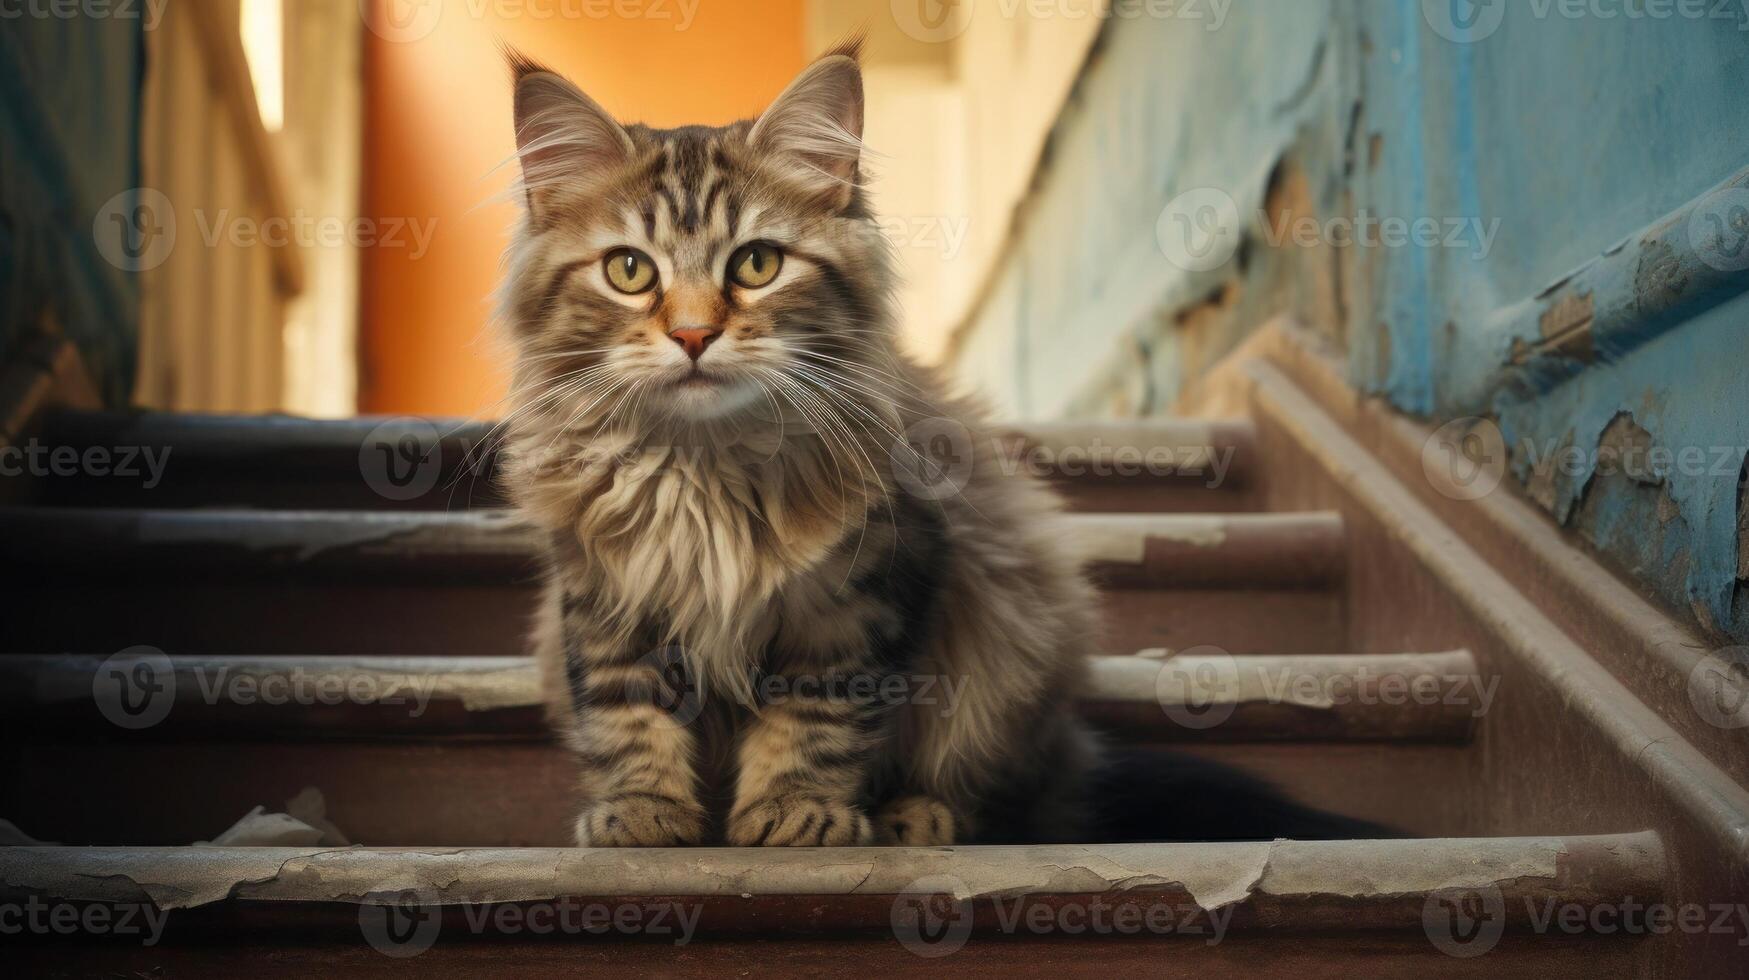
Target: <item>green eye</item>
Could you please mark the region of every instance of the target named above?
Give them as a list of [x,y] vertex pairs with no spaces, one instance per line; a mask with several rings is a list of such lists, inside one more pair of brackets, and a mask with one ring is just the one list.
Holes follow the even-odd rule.
[[648,255],[633,248],[621,247],[611,251],[604,257],[604,269],[607,280],[618,291],[628,294],[640,294],[652,288],[656,281],[656,267]]
[[729,261],[728,269],[729,277],[735,284],[744,288],[754,289],[769,285],[776,277],[782,265],[782,253],[776,246],[766,243],[752,243],[741,247],[734,252]]

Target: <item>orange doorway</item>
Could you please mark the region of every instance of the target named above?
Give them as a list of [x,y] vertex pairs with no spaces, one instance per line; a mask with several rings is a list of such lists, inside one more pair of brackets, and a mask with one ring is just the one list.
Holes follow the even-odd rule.
[[378,228],[379,243],[360,252],[360,412],[494,417],[505,381],[501,352],[491,336],[492,293],[515,207],[500,194],[513,175],[513,163],[495,171],[513,152],[509,83],[499,44],[508,44],[570,77],[620,117],[666,127],[686,123],[718,124],[752,115],[780,91],[805,62],[804,0],[767,0],[728,4],[683,0],[457,0],[423,5],[441,11],[427,22],[414,17],[422,5],[386,0],[366,36],[362,214]]

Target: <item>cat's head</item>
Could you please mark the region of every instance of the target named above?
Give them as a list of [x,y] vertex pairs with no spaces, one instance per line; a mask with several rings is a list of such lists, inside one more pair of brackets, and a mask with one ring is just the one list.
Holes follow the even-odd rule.
[[695,126],[666,130],[621,123],[569,81],[513,54],[514,106],[525,214],[511,251],[504,307],[517,351],[516,390],[540,415],[569,425],[691,423],[774,411],[852,415],[844,401],[864,401],[891,366],[888,247],[866,207],[861,180],[862,80],[854,43],[813,62],[758,118],[718,128]]

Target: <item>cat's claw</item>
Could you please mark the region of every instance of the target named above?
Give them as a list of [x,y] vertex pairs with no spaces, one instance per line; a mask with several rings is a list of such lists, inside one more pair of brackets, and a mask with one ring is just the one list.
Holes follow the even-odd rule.
[[653,796],[632,795],[602,799],[587,807],[577,820],[576,833],[579,847],[660,847],[697,845],[704,836],[705,815],[701,809],[680,802]]
[[871,844],[874,837],[873,827],[867,816],[854,805],[820,797],[801,795],[789,795],[763,800],[737,811],[728,822],[728,841],[734,846],[854,846]]
[[956,821],[950,808],[934,797],[915,795],[894,800],[882,808],[875,816],[877,842],[884,845],[901,846],[946,846],[955,843]]

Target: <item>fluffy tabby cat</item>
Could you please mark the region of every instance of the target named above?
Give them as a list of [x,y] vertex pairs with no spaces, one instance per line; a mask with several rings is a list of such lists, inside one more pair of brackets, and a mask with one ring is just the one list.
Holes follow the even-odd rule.
[[[575,831],[590,846],[946,844],[965,842],[1064,841],[1135,836],[1093,810],[1110,771],[1074,711],[1086,657],[1094,651],[1093,593],[1060,540],[1058,502],[1034,480],[1001,474],[983,414],[896,349],[890,254],[868,208],[860,159],[864,91],[854,43],[813,62],[758,119],[716,128],[623,126],[569,81],[512,54],[524,215],[510,252],[502,307],[517,351],[504,477],[521,514],[551,534],[549,571],[535,639],[556,721],[581,760],[585,805]],[[1179,763],[1149,786],[1180,812],[1206,805],[1195,782],[1214,782],[1248,816],[1201,836],[1272,836],[1289,813],[1315,818],[1253,785]],[[956,467],[939,473],[906,443],[919,430],[965,435]]]

